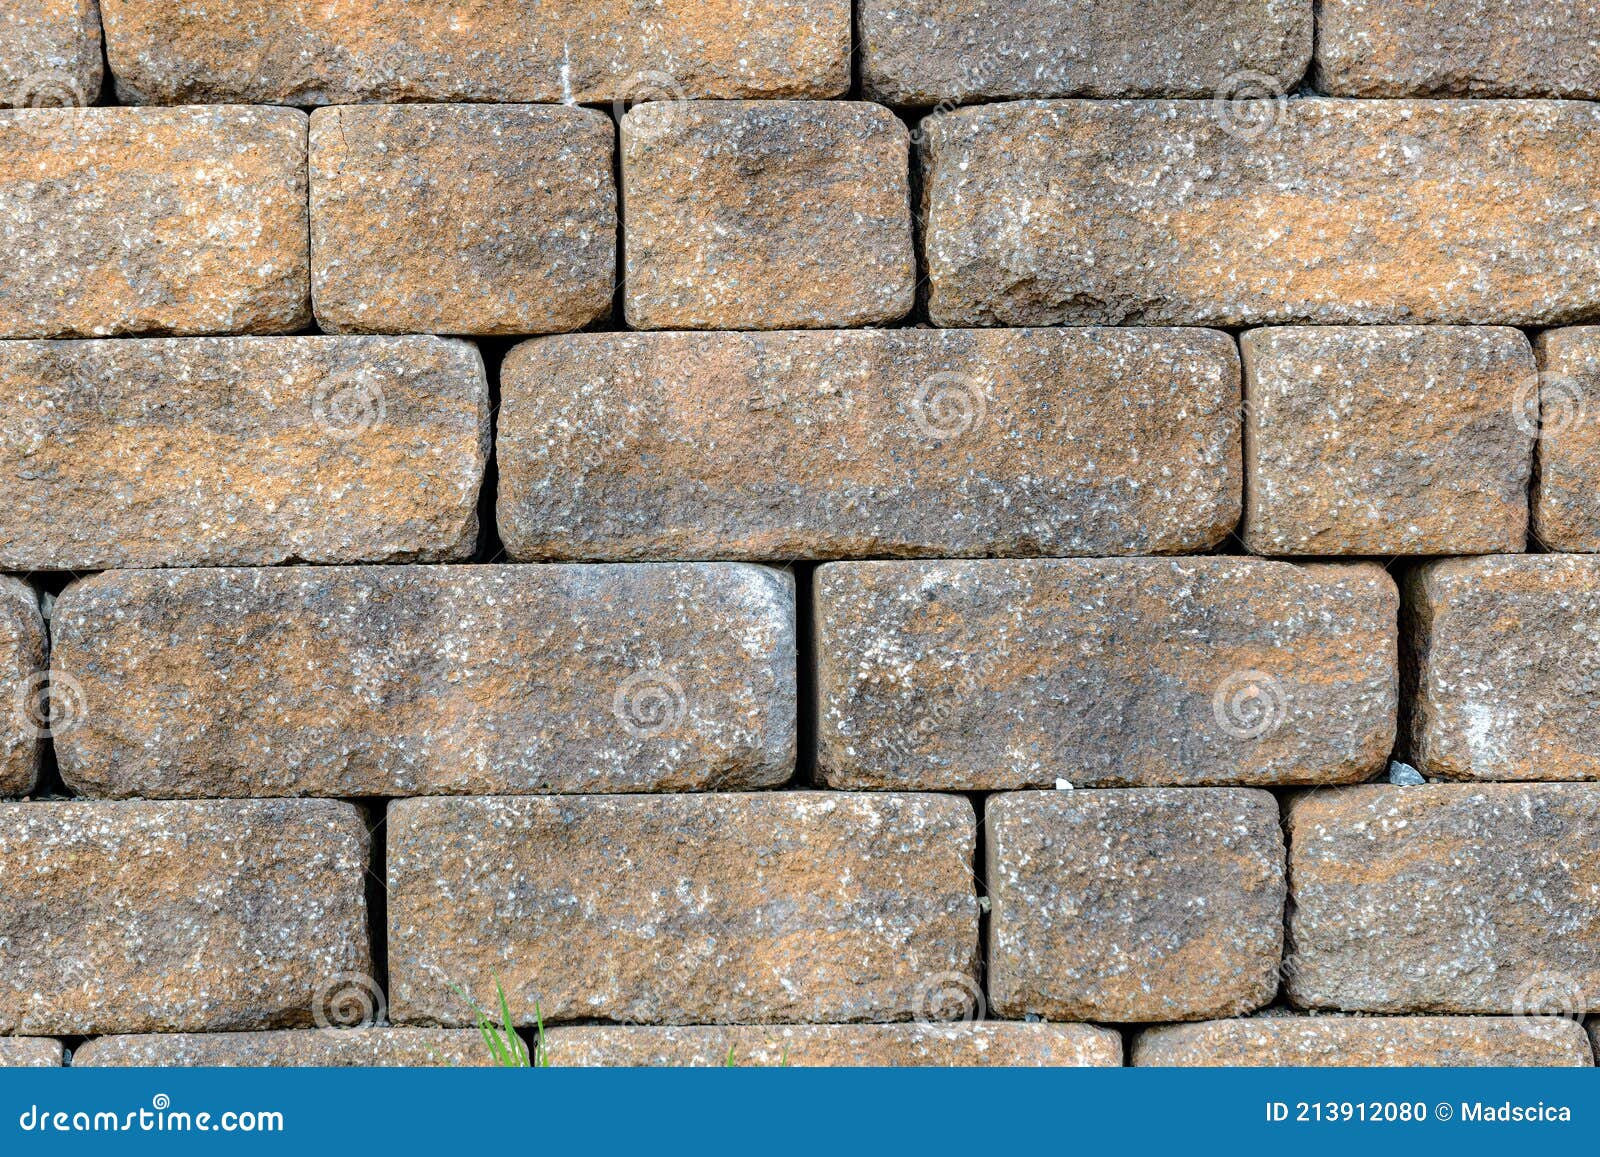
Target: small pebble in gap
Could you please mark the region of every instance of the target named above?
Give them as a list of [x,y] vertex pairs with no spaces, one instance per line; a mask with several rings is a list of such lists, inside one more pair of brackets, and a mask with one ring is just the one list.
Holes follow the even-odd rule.
[[1388,773],[1388,780],[1392,785],[1409,786],[1421,785],[1427,782],[1418,770],[1410,765],[1399,761],[1391,761]]
[[1069,781],[1065,779],[1057,778],[1055,782],[1055,790],[1062,791],[1069,791],[1074,790],[1073,784]]

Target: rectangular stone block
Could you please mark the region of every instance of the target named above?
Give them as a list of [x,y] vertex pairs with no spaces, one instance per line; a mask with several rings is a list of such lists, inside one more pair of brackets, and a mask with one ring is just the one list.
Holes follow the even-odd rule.
[[989,986],[994,1012],[1001,1017],[1134,1022],[1205,1019],[1246,1013],[1269,1003],[1277,992],[1285,899],[1284,846],[1276,800],[1269,792],[1249,789],[1022,792],[991,797],[986,806],[987,883],[992,906],[989,927]]
[[1244,558],[834,563],[818,570],[815,584],[819,771],[830,787],[935,790],[997,790],[1054,786],[1059,778],[1081,786],[1292,785],[1359,782],[1384,766],[1393,746],[1398,691],[1396,625],[1398,597],[1391,579],[1376,566],[1301,566]]
[[599,111],[563,106],[366,105],[317,110],[310,122],[312,293],[319,326],[327,332],[493,334],[529,334],[574,330],[610,314],[616,270],[616,198],[611,120]]
[[1287,996],[1299,1007],[1392,1013],[1482,1013],[1567,1016],[1600,1010],[1600,884],[1596,877],[1594,850],[1600,840],[1600,787],[1587,784],[1475,784],[1404,787],[1373,785],[1307,794],[1290,802],[1287,813],[1293,891],[1287,924],[1292,951],[1285,966]]
[[478,538],[477,501],[489,448],[489,397],[482,359],[470,343],[429,338],[288,338],[0,343],[0,478],[7,480],[7,501],[0,505],[0,569],[93,571],[119,567],[435,561],[471,558]]
[[26,796],[35,789],[41,769],[42,739],[49,730],[48,701],[46,697],[47,635],[37,594],[27,583],[0,575],[0,697],[0,797]]
[[1313,14],[1311,0],[1097,0],[1092,4],[1065,4],[1052,0],[863,0],[859,8],[863,84],[869,98],[904,107],[1046,97],[1212,97],[1248,82],[1260,95],[1292,91],[1303,77],[1312,52]]
[[1447,323],[1531,325],[1580,320],[1600,312],[1600,188],[1591,177],[1600,165],[1600,106],[1573,102],[1290,100],[1000,103],[935,115],[923,122],[928,309],[935,325],[1192,324],[1196,325]]
[[1122,1041],[1117,1031],[1081,1024],[977,1022],[950,1025],[923,1023],[867,1025],[727,1026],[650,1027],[575,1026],[551,1029],[546,1038],[552,1067],[1119,1067],[1122,1063]]
[[972,805],[960,797],[808,793],[404,800],[390,806],[388,823],[390,1013],[397,1023],[464,1024],[470,1012],[451,984],[489,1003],[498,976],[519,1022],[589,1020],[653,1024],[869,1022],[968,1017],[981,992],[977,979],[979,909],[971,867],[976,835]]
[[1432,0],[1321,0],[1318,9],[1317,85],[1320,90],[1334,95],[1369,97],[1551,97],[1593,100],[1600,96],[1600,54],[1596,50],[1596,30],[1600,28],[1600,4],[1590,0],[1525,0],[1511,5],[1500,0],[1453,0],[1445,5]]
[[1538,433],[1537,462],[1531,498],[1534,539],[1544,551],[1600,553],[1600,327],[1577,327],[1542,332],[1533,342],[1541,370],[1538,403],[1524,406],[1524,413]]
[[1141,1067],[1520,1067],[1593,1066],[1594,1060],[1581,1024],[1562,1018],[1288,1016],[1284,1015],[1160,1027],[1142,1032],[1132,1045],[1132,1064]]
[[1246,333],[1241,340],[1245,371],[1245,515],[1241,537],[1251,552],[1268,555],[1427,555],[1520,552],[1525,548],[1535,429],[1526,412],[1539,390],[1536,364],[1527,338],[1517,329],[1498,327],[1280,327]]
[[100,94],[103,70],[100,21],[96,0],[15,0],[0,7],[0,42],[7,49],[0,56],[0,106],[38,108],[92,105]]
[[0,1068],[57,1068],[63,1065],[65,1058],[63,1046],[59,1041],[48,1038],[20,1037],[2,1037],[0,1041]]
[[619,100],[752,97],[832,98],[845,92],[850,84],[851,12],[850,0],[765,0],[755,9],[742,0],[653,0],[645,9],[628,0],[502,0],[464,4],[457,0],[420,0],[362,5],[285,3],[280,0],[102,0],[109,56],[123,103],[276,103],[306,105],[400,102],[597,103]]
[[55,605],[55,679],[75,688],[80,716],[55,739],[61,773],[81,795],[113,797],[392,796],[416,794],[647,791],[772,787],[787,781],[796,760],[796,650],[792,577],[776,570],[733,564],[653,566],[296,568],[110,572],[67,587]]
[[492,1064],[487,1048],[476,1029],[440,1029],[365,1027],[194,1034],[148,1034],[99,1037],[80,1046],[73,1055],[73,1067],[305,1067],[328,1068],[361,1067],[409,1068],[424,1067],[483,1067]]
[[0,265],[0,338],[47,338],[158,334],[285,333],[310,324],[306,115],[290,108],[138,108],[0,110],[0,248],[9,256]]
[[309,1026],[352,993],[375,993],[366,921],[367,832],[358,809],[336,801],[97,802],[0,804],[0,1033],[82,1034],[236,1030]]
[[917,280],[909,186],[909,134],[901,121],[881,105],[857,102],[736,101],[656,101],[635,106],[621,121],[627,322],[637,329],[806,329],[884,324],[899,320],[913,309]]
[[1214,548],[1238,522],[1241,481],[1238,422],[1239,366],[1230,337],[1203,330],[1050,329],[1014,331],[869,330],[825,333],[589,334],[531,342],[515,348],[503,364],[498,446],[500,531],[510,557],[521,559],[800,558],[1183,553]]
[[1453,780],[1600,780],[1600,571],[1600,558],[1548,554],[1448,560],[1430,563],[1409,575],[1404,593],[1408,614],[1407,642],[1415,674],[1409,706],[1409,746],[1413,762],[1429,776]]

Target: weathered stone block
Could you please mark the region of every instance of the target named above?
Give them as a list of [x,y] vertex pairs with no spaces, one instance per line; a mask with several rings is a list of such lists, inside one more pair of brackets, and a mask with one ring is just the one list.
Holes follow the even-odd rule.
[[1241,481],[1238,434],[1239,368],[1232,341],[1224,334],[1195,330],[1054,329],[1019,331],[869,331],[712,334],[593,334],[535,341],[516,348],[503,363],[498,445],[500,534],[511,557],[520,559],[787,558],[1178,553],[1211,549],[1237,524]]
[[1246,333],[1241,340],[1245,369],[1245,513],[1242,540],[1253,553],[1272,555],[1426,555],[1519,552],[1525,548],[1534,435],[1526,410],[1539,389],[1536,364],[1527,338],[1516,328],[1406,326],[1273,328]]
[[1528,425],[1538,430],[1537,463],[1531,497],[1534,540],[1546,551],[1600,553],[1600,327],[1577,327],[1543,332],[1534,341],[1541,373],[1537,411],[1529,398],[1523,412]]
[[308,1026],[343,1001],[346,988],[373,993],[364,891],[369,838],[357,808],[335,801],[211,801],[196,803],[31,802],[0,806],[0,1033],[82,1034],[228,1030]]
[[0,7],[0,44],[5,44],[5,53],[0,56],[0,107],[63,107],[92,105],[100,93],[103,71],[100,22],[96,0],[21,0]]
[[1134,1066],[1189,1067],[1363,1067],[1592,1066],[1594,1061],[1581,1024],[1562,1018],[1417,1017],[1265,1016],[1251,1018],[1162,1027],[1143,1031],[1131,1048]]
[[1593,850],[1600,839],[1600,786],[1581,784],[1478,784],[1399,787],[1373,785],[1310,793],[1291,801],[1287,811],[1293,891],[1288,924],[1292,952],[1285,965],[1287,993],[1296,1006],[1393,1013],[1511,1013],[1567,1016],[1600,1009],[1600,872]]
[[577,1026],[551,1029],[547,1038],[552,1067],[727,1067],[797,1067],[1116,1067],[1122,1064],[1122,1041],[1118,1032],[1090,1025],[983,1022],[947,1025],[926,1023],[863,1025],[620,1027]]
[[55,604],[55,671],[78,687],[82,721],[56,739],[62,775],[82,794],[113,797],[388,796],[419,794],[694,790],[777,786],[789,777],[795,762],[796,651],[792,578],[779,571],[733,564],[651,566],[298,568],[112,572],[70,586]]
[[859,9],[863,81],[868,97],[895,105],[918,106],[1061,96],[1120,97],[1134,96],[1209,97],[1247,91],[1262,95],[1292,91],[1304,74],[1313,49],[1312,0],[1098,0],[1090,6],[1046,0],[864,0]]
[[1596,29],[1600,27],[1600,4],[1590,0],[1539,0],[1512,5],[1499,0],[1453,0],[1448,5],[1429,0],[1320,0],[1318,11],[1317,79],[1320,90],[1336,95],[1369,97],[1555,97],[1593,100],[1600,96],[1600,53],[1596,52]]
[[616,211],[612,121],[596,110],[557,106],[364,105],[317,110],[310,120],[312,296],[319,325],[328,332],[528,334],[572,330],[609,315],[615,279]]
[[1409,728],[1411,759],[1430,776],[1460,780],[1600,780],[1600,558],[1556,554],[1448,560],[1428,564],[1409,575],[1404,596],[1409,610],[1407,640],[1415,672]]
[[1423,323],[1549,324],[1592,317],[1600,310],[1600,189],[1600,106],[1571,102],[1293,100],[993,103],[933,116],[924,122],[926,246],[930,316],[936,325]]
[[989,984],[994,1010],[1003,1017],[1133,1022],[1204,1019],[1247,1012],[1267,1004],[1276,993],[1283,937],[1284,847],[1276,801],[1269,792],[1246,789],[1019,792],[991,798],[986,805],[987,879],[992,908],[989,929]]
[[622,176],[625,204],[626,308],[629,324],[642,329],[773,329],[842,327],[894,322],[912,310],[917,279],[909,190],[909,135],[902,122],[882,106],[858,102],[651,102],[634,107],[621,121]]
[[484,1067],[492,1060],[477,1030],[367,1027],[347,1029],[295,1030],[195,1034],[162,1034],[105,1036],[88,1042],[74,1052],[73,1067]]
[[470,0],[408,0],[403,4],[326,5],[263,0],[102,0],[109,55],[120,98],[127,103],[228,103],[343,104],[414,101],[575,103],[695,97],[836,97],[850,85],[851,11],[849,0],[765,0],[754,10],[745,0],[653,0],[647,10],[619,0]]
[[53,1068],[62,1066],[65,1058],[63,1046],[59,1041],[48,1038],[20,1037],[0,1037],[0,1068]]
[[0,796],[22,796],[34,791],[41,768],[41,740],[49,729],[48,706],[44,697],[47,660],[47,634],[36,592],[24,582],[0,575],[0,697]]
[[1228,784],[1276,785],[1359,782],[1381,768],[1392,750],[1398,692],[1395,584],[1376,566],[1298,566],[1261,560],[1211,558],[830,564],[816,572],[819,770],[829,786],[852,788],[992,790],[1053,786],[1062,777],[1081,787]]
[[392,1015],[398,1023],[468,1024],[470,1011],[450,985],[458,985],[487,1004],[500,977],[515,1014],[531,1024],[537,1007],[547,1023],[588,1019],[660,1024],[887,1021],[968,1016],[977,993],[978,911],[972,868],[976,826],[970,803],[960,797],[824,793],[401,800],[390,807],[387,827]]
[[306,116],[292,108],[32,108],[0,112],[0,247],[8,256],[0,265],[0,338],[73,337],[147,334],[283,333],[309,324]]
[[489,452],[489,398],[483,363],[472,344],[435,338],[294,338],[0,343],[0,472],[8,491],[0,510],[0,568],[25,571],[153,566],[260,565],[284,562],[435,561],[470,557],[476,548],[478,493]]

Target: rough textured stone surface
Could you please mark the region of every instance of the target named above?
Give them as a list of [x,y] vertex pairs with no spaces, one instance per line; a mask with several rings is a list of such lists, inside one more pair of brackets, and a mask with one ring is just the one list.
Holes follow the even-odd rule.
[[851,12],[850,0],[765,0],[753,11],[747,0],[579,0],[409,0],[402,4],[316,4],[267,0],[102,0],[109,54],[119,96],[127,103],[248,103],[343,104],[402,101],[577,102],[694,97],[838,97],[850,84]]
[[48,724],[46,709],[40,697],[47,660],[47,638],[37,594],[28,584],[0,575],[0,796],[19,796],[29,794],[37,784],[41,763],[41,737]]
[[0,110],[0,251],[0,338],[105,336],[132,334],[280,333],[302,328],[310,322],[305,114],[289,108],[109,108]]
[[854,555],[931,556],[1177,553],[1210,549],[1236,525],[1239,512],[1238,365],[1231,338],[1207,331],[1077,329],[1017,331],[887,331],[751,334],[596,334],[535,341],[516,348],[503,365],[498,449],[500,535],[513,559],[830,558]]
[[1125,97],[1130,96],[1209,97],[1245,90],[1261,95],[1292,90],[1303,76],[1312,53],[1313,17],[1311,0],[1097,0],[1092,4],[1063,3],[1059,0],[863,0],[859,7],[863,81],[868,97],[897,105],[916,106],[1053,96]]
[[1592,1066],[1593,1058],[1581,1024],[1555,1017],[1541,1019],[1465,1017],[1424,1017],[1266,1016],[1147,1029],[1132,1044],[1132,1063],[1136,1066],[1195,1067],[1371,1067]]
[[1246,374],[1244,544],[1254,553],[1272,555],[1424,555],[1520,552],[1526,544],[1534,435],[1526,410],[1539,388],[1532,348],[1519,329],[1405,326],[1276,328],[1246,333],[1241,340]]
[[1600,4],[1590,0],[1450,0],[1319,0],[1316,72],[1319,90],[1336,95],[1367,97],[1555,97],[1589,99],[1600,97],[1600,52],[1596,52],[1596,30],[1600,28]]
[[936,325],[1195,324],[1447,322],[1530,324],[1582,319],[1600,310],[1600,186],[1600,106],[1568,102],[1386,102],[1294,99],[1282,102],[1040,102],[987,105],[932,117],[924,123],[926,241],[930,315]]
[[993,797],[986,804],[987,879],[992,907],[989,928],[989,988],[995,1013],[1001,1017],[1134,1022],[1203,1019],[1244,1013],[1267,1004],[1277,992],[1285,894],[1284,847],[1276,800],[1265,790],[1208,789],[1015,793]]
[[372,1028],[295,1030],[197,1034],[163,1034],[108,1036],[87,1042],[74,1052],[73,1067],[482,1067],[492,1062],[476,1029]]
[[60,1042],[49,1038],[15,1037],[0,1037],[0,1068],[28,1067],[32,1068],[61,1067],[64,1061],[64,1050]]
[[[1537,466],[1531,498],[1534,540],[1546,551],[1600,552],[1600,326],[1545,331],[1534,340],[1541,373],[1539,392]],[[1525,420],[1533,418],[1531,404],[1524,406]]]
[[816,575],[819,768],[832,787],[991,790],[1052,786],[1059,777],[1081,786],[1237,784],[1276,785],[1358,782],[1384,766],[1394,742],[1397,690],[1395,585],[1377,566],[1299,566],[1260,560],[1216,559],[830,563]]
[[388,844],[391,1014],[397,1022],[465,1024],[469,1011],[448,985],[459,984],[483,1003],[492,997],[491,973],[502,979],[513,1010],[531,1022],[536,1001],[546,1021],[605,1020],[652,1024],[890,1021],[961,1016],[977,988],[978,906],[971,867],[976,835],[972,805],[960,797],[787,793],[757,794],[406,800],[389,807]]
[[432,561],[470,557],[477,545],[477,497],[489,451],[488,389],[481,357],[469,343],[428,338],[296,338],[0,343],[0,473],[7,495],[0,507],[0,568],[26,570],[307,562]]
[[90,105],[100,96],[103,68],[100,23],[96,0],[12,0],[0,8],[0,42],[6,49],[0,56],[0,107],[53,107]]
[[1415,675],[1410,702],[1410,750],[1416,766],[1432,777],[1461,780],[1600,780],[1600,558],[1555,555],[1442,560],[1410,574],[1404,591],[1408,614],[1407,642]]
[[1117,1067],[1122,1063],[1122,1041],[1117,1031],[1079,1024],[982,1023],[936,1024],[646,1027],[573,1027],[552,1029],[547,1038],[553,1067],[726,1067],[731,1053],[735,1067]]
[[1310,793],[1290,802],[1287,812],[1293,893],[1289,911],[1290,955],[1285,966],[1287,994],[1300,1007],[1386,1012],[1572,1014],[1600,1010],[1600,862],[1593,853],[1600,838],[1600,786],[1584,784],[1483,784],[1398,787],[1373,785]]
[[897,321],[912,309],[917,277],[912,235],[908,165],[909,135],[903,123],[882,106],[856,102],[807,103],[786,101],[680,102],[639,104],[621,122],[627,317],[632,326],[645,329],[774,329],[864,325]]
[[310,1026],[330,993],[371,974],[364,887],[369,839],[357,808],[335,801],[209,801],[186,804],[45,802],[0,805],[0,1032],[66,1034],[226,1030]]
[[313,298],[319,326],[329,332],[527,334],[573,330],[610,313],[615,276],[616,212],[612,121],[598,111],[567,106],[347,106],[317,111],[311,118],[310,146]]
[[93,796],[216,797],[317,794],[350,797],[445,793],[648,791],[775,786],[788,779],[795,762],[795,637],[793,579],[783,572],[734,564],[660,566],[321,568],[111,572],[73,585],[56,602],[54,663],[80,690],[83,722],[56,739],[62,775],[79,793]]

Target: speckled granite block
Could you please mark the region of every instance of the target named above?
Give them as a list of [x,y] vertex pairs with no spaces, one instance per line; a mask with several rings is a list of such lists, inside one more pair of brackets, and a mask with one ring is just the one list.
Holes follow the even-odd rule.
[[24,1037],[0,1037],[0,1068],[48,1068],[61,1067],[64,1062],[64,1049],[59,1041],[48,1038]]
[[0,797],[25,795],[34,790],[41,768],[41,741],[50,724],[42,696],[47,656],[47,635],[37,593],[27,583],[0,575]]
[[67,107],[92,105],[100,94],[103,70],[100,20],[96,0],[11,0],[0,8],[0,42],[6,49],[0,56],[0,107]]
[[485,1067],[493,1061],[476,1029],[369,1028],[296,1030],[195,1034],[160,1034],[108,1036],[89,1041],[75,1050],[72,1067],[392,1067]]
[[1525,423],[1538,431],[1537,466],[1531,498],[1534,541],[1546,551],[1600,553],[1600,327],[1577,327],[1544,331],[1534,341],[1540,367],[1539,405],[1536,411],[1529,400],[1523,411]]
[[1594,1062],[1582,1025],[1564,1018],[1274,1016],[1159,1027],[1139,1034],[1132,1047],[1132,1065],[1144,1067],[1414,1067],[1592,1066]]

